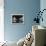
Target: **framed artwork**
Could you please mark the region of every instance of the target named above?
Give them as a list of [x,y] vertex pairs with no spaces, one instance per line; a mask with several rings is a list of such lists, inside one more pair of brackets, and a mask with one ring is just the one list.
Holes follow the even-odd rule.
[[12,16],[12,23],[24,23],[24,14],[15,14],[13,15]]

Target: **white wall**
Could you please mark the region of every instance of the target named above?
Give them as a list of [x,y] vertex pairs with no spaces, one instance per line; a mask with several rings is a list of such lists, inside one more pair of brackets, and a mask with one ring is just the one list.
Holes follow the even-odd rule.
[[5,1],[1,0],[0,1],[0,42],[4,41],[4,7],[3,9],[4,3],[3,2]]

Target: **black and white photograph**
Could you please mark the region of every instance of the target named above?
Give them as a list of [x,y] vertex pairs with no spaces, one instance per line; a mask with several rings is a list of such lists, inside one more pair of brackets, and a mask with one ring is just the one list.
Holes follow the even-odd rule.
[[22,15],[12,15],[12,23],[24,23],[24,16]]

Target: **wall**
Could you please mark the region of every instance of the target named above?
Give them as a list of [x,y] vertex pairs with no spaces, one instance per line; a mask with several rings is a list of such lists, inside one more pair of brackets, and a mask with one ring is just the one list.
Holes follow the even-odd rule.
[[[40,7],[41,11],[44,9],[46,9],[46,4],[46,0],[41,0],[40,3]],[[45,21],[46,17],[46,10],[43,12],[42,18],[43,16],[43,23],[41,20],[40,25],[46,26],[46,19]]]
[[[34,17],[38,16],[34,13],[38,11],[39,11],[40,7],[40,0],[4,0],[5,4],[4,2],[4,30],[5,40],[10,41],[17,41],[21,38],[25,36],[30,30],[31,32],[32,26],[33,23],[34,25],[33,21]],[[11,21],[11,16],[13,15],[10,15],[14,13],[15,15],[17,10],[18,11],[21,13],[21,12],[24,13],[24,24],[12,24]]]
[[3,7],[4,5],[3,6],[4,2],[3,1],[5,0],[0,0],[0,42],[4,41],[4,9]]

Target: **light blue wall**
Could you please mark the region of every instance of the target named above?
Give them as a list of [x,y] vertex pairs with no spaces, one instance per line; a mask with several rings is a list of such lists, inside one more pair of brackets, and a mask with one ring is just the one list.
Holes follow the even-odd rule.
[[[41,20],[40,25],[41,25],[46,27],[46,10],[43,12],[42,18],[43,16],[43,23]],[[46,9],[46,4],[46,0],[41,0],[40,3],[40,10],[43,11],[41,10]]]
[[[40,9],[40,1],[38,0],[4,0],[5,3],[3,4],[5,5],[4,10],[4,16],[5,14],[4,19],[4,25],[5,35],[4,33],[5,37],[5,40],[12,41],[16,41],[25,36],[32,28],[33,20],[35,16],[36,18],[36,16],[35,12],[39,11],[37,10]],[[17,12],[15,11],[21,11],[19,12],[24,11],[24,24],[11,24],[11,16],[13,15],[10,15]]]

